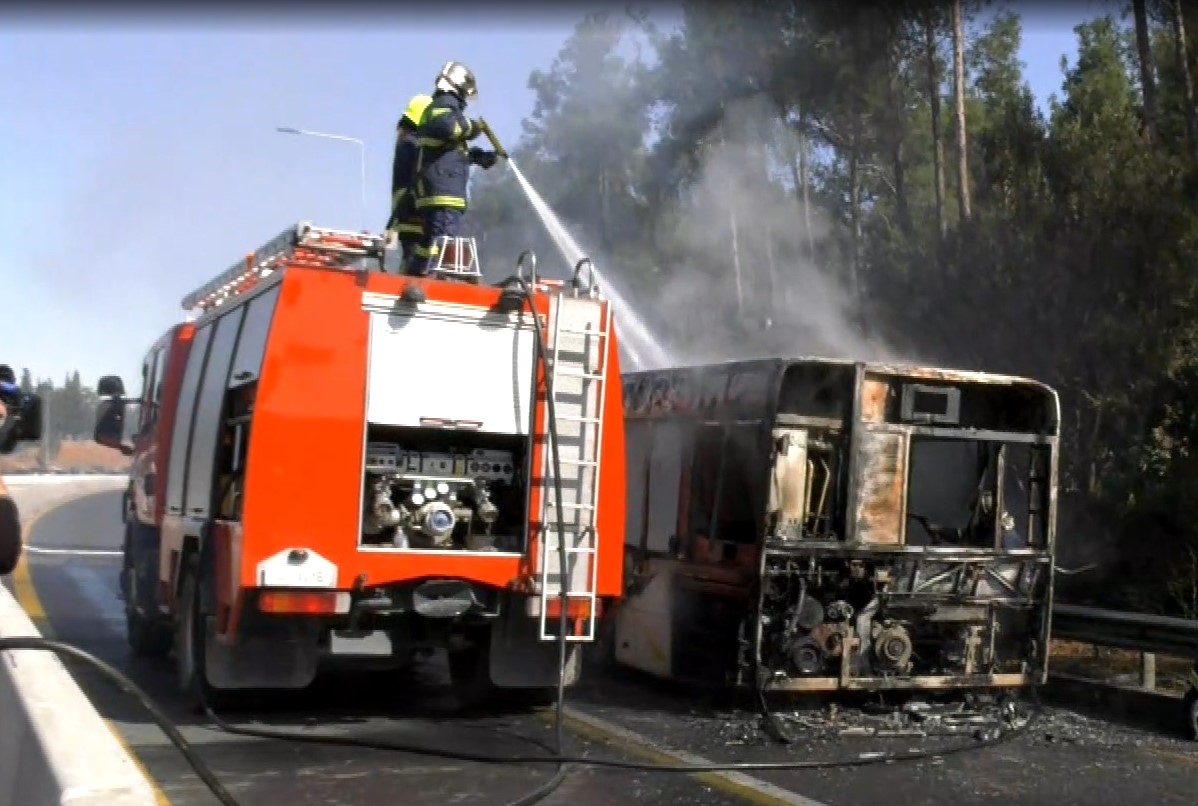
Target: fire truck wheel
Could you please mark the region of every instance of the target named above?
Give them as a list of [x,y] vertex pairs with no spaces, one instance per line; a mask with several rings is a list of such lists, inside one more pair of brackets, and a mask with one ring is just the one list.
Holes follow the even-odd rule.
[[595,641],[585,649],[594,668],[601,674],[609,674],[619,671],[619,665],[616,656],[616,624],[617,618],[615,605],[605,611],[600,620]]
[[475,643],[468,647],[448,651],[448,664],[453,692],[460,706],[466,709],[476,709],[494,701],[496,690],[491,681],[489,670],[489,633],[482,632],[472,637]]
[[127,641],[134,656],[149,658],[165,658],[169,653],[173,644],[173,632],[169,623],[164,624],[150,619],[137,611],[137,603],[145,598],[142,590],[146,581],[138,582],[133,549],[134,530],[138,527],[129,522],[126,527],[121,584],[125,607]]
[[1186,730],[1187,737],[1192,741],[1198,741],[1198,688],[1192,687],[1187,691],[1184,699],[1187,719]]
[[127,639],[131,650],[135,656],[155,659],[164,658],[170,653],[174,638],[171,628],[167,625],[152,622],[134,611],[131,604],[126,603],[126,614]]
[[515,702],[523,706],[533,708],[553,706],[556,702],[557,694],[556,687],[544,688],[514,689],[513,693]]
[[180,594],[177,604],[174,634],[174,645],[178,688],[188,709],[195,713],[205,713],[201,695],[215,711],[223,704],[222,692],[209,686],[205,673],[205,640],[204,621],[201,617],[198,591],[199,573],[197,556],[193,554],[187,558],[181,571],[182,579]]

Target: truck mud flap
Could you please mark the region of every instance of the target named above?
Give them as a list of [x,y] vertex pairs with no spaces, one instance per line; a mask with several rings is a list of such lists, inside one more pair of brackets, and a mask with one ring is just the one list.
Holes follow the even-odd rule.
[[[557,686],[559,651],[557,640],[541,641],[538,619],[527,616],[519,599],[509,599],[501,609],[500,616],[492,623],[489,669],[493,685],[502,688],[541,688]],[[567,644],[566,661],[566,684],[571,685],[579,679],[581,668],[581,644],[572,642]]]

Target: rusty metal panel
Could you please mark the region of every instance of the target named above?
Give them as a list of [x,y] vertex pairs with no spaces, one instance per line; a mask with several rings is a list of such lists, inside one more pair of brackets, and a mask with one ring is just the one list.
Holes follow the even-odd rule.
[[859,436],[855,511],[856,541],[876,545],[901,545],[904,538],[908,444],[907,434],[900,431],[884,431],[862,428]]
[[1051,392],[1051,388],[1039,381],[1025,377],[968,370],[962,370],[895,363],[871,362],[866,365],[866,370],[871,373],[890,374],[913,379],[921,379],[954,383],[974,383],[988,385],[1024,385]]
[[863,381],[861,400],[861,421],[871,423],[882,423],[885,419],[885,409],[890,387],[888,383],[882,380],[867,378]]
[[810,505],[810,489],[811,479],[809,475],[807,444],[807,431],[802,429],[775,428],[772,437],[780,445],[771,475],[767,507],[769,514],[779,516],[778,530],[787,537],[796,538],[801,536]]

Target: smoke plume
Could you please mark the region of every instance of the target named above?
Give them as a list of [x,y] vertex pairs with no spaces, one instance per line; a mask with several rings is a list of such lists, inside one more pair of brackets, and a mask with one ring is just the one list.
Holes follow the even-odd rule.
[[[592,258],[601,276],[603,288],[617,305],[617,328],[629,348],[625,355],[626,369],[647,369],[663,364],[693,364],[766,357],[818,356],[864,360],[896,360],[895,352],[871,333],[864,313],[856,303],[844,248],[823,215],[810,204],[806,210],[795,197],[788,160],[798,153],[799,144],[763,98],[749,98],[728,106],[720,123],[700,149],[693,177],[666,209],[656,211],[654,233],[616,233],[616,239],[658,244],[648,261],[655,268],[651,276],[626,270],[619,262],[589,248],[586,222],[563,222],[573,237],[562,238],[552,212],[538,211],[544,227],[533,235],[525,225],[491,240],[488,251],[516,252],[531,245],[572,265],[584,254]],[[651,350],[637,332],[657,341],[661,349]],[[543,274],[555,274],[553,260],[544,262]],[[526,206],[529,200],[516,198],[509,203]],[[538,209],[534,191],[527,194]],[[524,195],[512,184],[512,195]]]
[[862,312],[853,301],[851,275],[838,269],[837,244],[825,217],[784,194],[779,184],[789,166],[781,161],[799,152],[797,140],[779,125],[764,131],[753,123],[776,119],[765,99],[753,98],[730,104],[721,123],[700,152],[695,180],[675,213],[672,236],[677,251],[663,283],[648,303],[656,321],[661,321],[678,354],[691,362],[808,355],[857,359],[894,359],[890,349],[870,334]]

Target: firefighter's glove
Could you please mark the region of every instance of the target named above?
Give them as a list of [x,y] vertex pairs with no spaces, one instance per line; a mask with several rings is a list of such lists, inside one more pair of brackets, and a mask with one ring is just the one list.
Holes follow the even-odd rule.
[[483,134],[484,130],[482,123],[478,118],[471,121],[471,127],[469,135],[467,139],[470,140],[474,140]]
[[470,157],[472,162],[485,170],[494,166],[498,160],[498,155],[494,152],[485,150],[478,148],[472,148],[470,151]]

